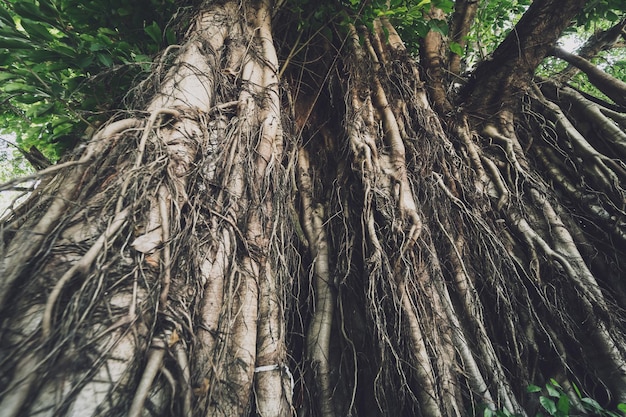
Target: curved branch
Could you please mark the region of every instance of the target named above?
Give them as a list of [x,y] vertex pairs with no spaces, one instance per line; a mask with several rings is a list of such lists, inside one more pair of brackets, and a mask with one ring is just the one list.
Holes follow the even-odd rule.
[[[599,52],[609,49],[615,45],[619,39],[623,36],[623,32],[626,27],[626,19],[623,19],[612,27],[606,30],[597,32],[589,38],[585,44],[577,51],[577,55],[580,57],[588,60],[597,56]],[[573,77],[579,70],[574,66],[570,65],[561,72],[557,77],[560,82],[565,82]]]
[[557,47],[554,50],[554,55],[558,58],[560,58],[584,72],[587,76],[590,82],[610,98],[618,105],[626,106],[626,83],[608,74],[600,69],[590,62],[583,58]]

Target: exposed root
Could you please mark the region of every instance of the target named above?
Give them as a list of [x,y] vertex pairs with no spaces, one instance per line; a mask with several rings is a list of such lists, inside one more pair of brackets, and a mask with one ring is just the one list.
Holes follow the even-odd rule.
[[171,270],[172,266],[171,257],[170,234],[169,236],[170,226],[170,212],[169,208],[171,204],[170,199],[170,195],[163,185],[158,189],[158,202],[160,217],[160,227],[162,234],[162,241],[164,242],[164,246],[162,250],[162,264],[163,272],[161,293],[159,299],[161,311],[166,309],[171,282]]

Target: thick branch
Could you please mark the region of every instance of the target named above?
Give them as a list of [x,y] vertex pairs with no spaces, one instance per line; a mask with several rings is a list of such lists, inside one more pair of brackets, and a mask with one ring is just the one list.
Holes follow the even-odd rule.
[[542,0],[533,2],[516,26],[495,51],[492,59],[484,62],[477,68],[474,78],[467,86],[463,93],[469,107],[480,113],[487,115],[493,114],[504,108],[512,107],[517,97],[516,93],[527,88],[536,68],[551,49],[565,28],[569,26],[571,20],[582,8],[586,2],[585,0],[575,0],[564,2],[557,0]]
[[[452,110],[452,106],[448,100],[443,82],[443,39],[441,34],[435,31],[429,31],[423,40],[420,48],[421,62],[425,72],[429,94],[433,100],[434,106],[439,113],[444,114],[448,113]],[[429,20],[441,20],[445,19],[445,15],[442,10],[433,6],[427,16]]]
[[[597,56],[599,52],[609,49],[615,45],[619,39],[623,36],[623,32],[626,27],[626,20],[625,18],[612,27],[606,30],[597,32],[587,40],[587,42],[577,51],[577,55],[580,57],[588,60]],[[560,82],[565,82],[573,77],[579,70],[574,66],[570,65],[561,72],[557,77]]]
[[[460,0],[455,3],[455,9],[452,17],[452,21],[450,27],[451,39],[449,40],[458,44],[463,48],[465,47],[467,34],[468,34],[477,11],[479,2],[476,0]],[[461,73],[460,62],[461,64],[461,56],[453,52],[450,52],[448,60],[449,61],[448,66],[451,73],[458,75]]]
[[610,98],[618,105],[626,106],[626,83],[606,73],[587,60],[579,56],[570,53],[560,48],[554,48],[554,55],[566,61],[570,64],[576,67],[585,73],[591,83]]

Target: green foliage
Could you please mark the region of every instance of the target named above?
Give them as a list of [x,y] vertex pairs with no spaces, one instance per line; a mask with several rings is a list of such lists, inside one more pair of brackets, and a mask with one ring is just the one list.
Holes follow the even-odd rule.
[[424,38],[431,30],[446,36],[448,32],[448,24],[447,20],[429,19],[427,15],[432,7],[440,9],[447,14],[451,14],[454,8],[454,0],[377,0],[362,2],[358,0],[348,0],[349,7],[358,18],[356,23],[371,26],[371,22],[377,17],[387,17],[394,26],[409,49],[417,49],[420,40]]
[[626,3],[622,0],[596,0],[587,3],[583,11],[577,18],[577,25],[583,27],[588,31],[597,29],[597,22],[603,21],[612,24],[616,23],[624,17],[624,13],[626,10]]
[[472,67],[493,52],[498,45],[504,40],[527,9],[531,5],[531,0],[502,0],[500,1],[490,1],[480,2],[472,28],[468,36],[469,53],[466,58],[468,67]]
[[[527,387],[527,392],[532,395],[538,395],[538,399],[541,409],[536,415],[536,417],[567,417],[575,415],[587,415],[599,417],[623,417],[617,412],[608,410],[602,406],[595,400],[589,397],[583,395],[575,384],[572,385],[574,393],[578,400],[576,405],[572,401],[559,382],[554,379],[550,379],[543,388],[532,384]],[[495,411],[483,406],[479,409],[481,417],[517,417],[506,410],[497,410]],[[626,404],[621,403],[616,406],[618,410],[626,414]]]
[[133,2],[122,0],[101,1],[63,0],[5,0],[0,7],[0,95],[2,132],[16,134],[18,143],[25,148],[36,144],[48,157],[56,158],[68,147],[73,146],[88,126],[107,118],[119,106],[139,73],[150,69],[151,56],[167,44],[177,41],[174,29],[167,24],[180,7],[180,3],[173,0],[140,0]]

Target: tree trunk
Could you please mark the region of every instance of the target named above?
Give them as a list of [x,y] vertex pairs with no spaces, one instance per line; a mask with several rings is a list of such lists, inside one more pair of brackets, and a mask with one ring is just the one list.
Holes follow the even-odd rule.
[[[109,121],[71,161],[44,169],[41,184],[26,203],[2,222],[2,259],[0,265],[0,408],[4,416],[193,416],[386,415],[461,416],[474,414],[480,407],[533,416],[538,405],[526,395],[526,386],[556,379],[577,408],[576,388],[606,402],[626,401],[624,245],[626,238],[624,207],[626,116],[556,83],[533,84],[532,73],[561,31],[536,27],[520,34],[529,42],[542,33],[540,45],[515,58],[509,45],[481,70],[452,111],[453,97],[443,97],[442,77],[434,70],[436,86],[427,86],[392,25],[385,19],[375,20],[371,30],[349,25],[334,44],[318,32],[302,46],[289,43],[298,37],[283,11],[265,1],[247,2],[224,1],[200,9],[182,47],[166,51],[152,77],[142,83],[136,109]],[[428,70],[444,64],[433,55],[442,51],[437,38],[425,44]],[[529,16],[545,16],[555,2],[535,2]],[[560,18],[568,21],[583,2],[571,2]]]

